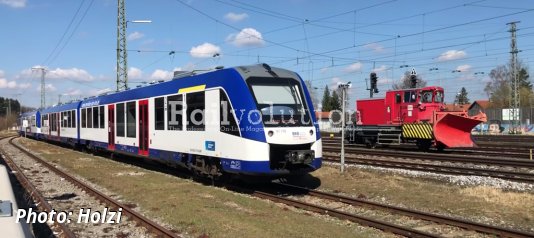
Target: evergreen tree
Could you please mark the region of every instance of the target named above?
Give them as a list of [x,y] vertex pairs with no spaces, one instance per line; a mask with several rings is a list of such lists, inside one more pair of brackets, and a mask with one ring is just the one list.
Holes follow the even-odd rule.
[[330,99],[331,103],[331,110],[341,110],[341,103],[340,96],[338,96],[338,94],[336,90],[334,90]]
[[324,112],[331,111],[332,109],[331,102],[331,98],[329,89],[327,85],[326,84],[325,88],[322,101],[322,111]]

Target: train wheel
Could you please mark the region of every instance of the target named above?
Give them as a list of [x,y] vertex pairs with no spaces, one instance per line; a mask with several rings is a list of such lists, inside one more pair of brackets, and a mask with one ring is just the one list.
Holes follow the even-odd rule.
[[436,148],[438,151],[439,152],[443,152],[445,148],[445,145],[443,144],[438,142],[436,146]]
[[432,145],[432,144],[431,140],[417,140],[416,144],[419,150],[421,150],[425,151],[429,150]]

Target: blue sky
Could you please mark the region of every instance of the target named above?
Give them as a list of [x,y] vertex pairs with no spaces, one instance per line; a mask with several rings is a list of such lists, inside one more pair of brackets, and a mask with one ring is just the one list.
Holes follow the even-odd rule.
[[[150,19],[150,24],[128,24],[128,61],[130,88],[144,82],[171,78],[173,70],[209,69],[219,65],[227,67],[263,63],[296,71],[306,80],[311,80],[320,98],[326,85],[333,87],[339,82],[351,81],[353,86],[349,91],[352,109],[356,99],[368,97],[364,80],[374,68],[379,77],[380,96],[412,66],[429,85],[442,85],[446,90],[446,101],[451,102],[461,87],[467,87],[470,100],[487,98],[483,89],[492,68],[509,62],[510,36],[508,22],[517,21],[517,43],[520,50],[519,57],[531,70],[534,59],[534,5],[529,0],[474,0],[470,1],[410,0],[359,1],[353,0],[279,0],[262,1],[230,0],[159,0],[155,1],[126,1],[127,20]],[[47,105],[56,103],[60,94],[63,101],[95,95],[115,88],[117,1],[109,0],[65,1],[0,0],[0,96],[17,97],[25,105],[36,107],[40,105],[40,74],[30,69],[38,66],[47,67],[46,83]]]

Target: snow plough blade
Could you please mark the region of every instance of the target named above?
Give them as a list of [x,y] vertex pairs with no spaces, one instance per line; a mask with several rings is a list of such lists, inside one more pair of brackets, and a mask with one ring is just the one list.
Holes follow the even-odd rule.
[[471,137],[471,133],[472,129],[484,120],[479,118],[473,117],[472,118],[459,115],[452,113],[446,113],[438,120],[434,124],[433,133],[434,131],[434,137],[437,143],[443,144],[446,148],[467,147],[476,147],[476,145],[473,141]]

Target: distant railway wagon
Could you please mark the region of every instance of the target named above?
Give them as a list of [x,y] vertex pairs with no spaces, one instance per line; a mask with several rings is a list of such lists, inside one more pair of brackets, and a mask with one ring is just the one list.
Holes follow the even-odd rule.
[[350,143],[366,144],[371,147],[379,144],[384,145],[406,143],[415,143],[421,149],[427,149],[433,146],[439,149],[459,147],[471,147],[476,146],[471,138],[471,130],[481,122],[485,121],[485,113],[470,118],[465,111],[445,111],[444,96],[443,88],[434,86],[419,88],[414,88],[388,91],[384,98],[374,98],[357,100],[357,124],[347,128],[346,138]]
[[147,86],[90,98],[23,114],[20,119],[21,127],[20,133],[40,139],[56,141],[94,150],[102,150],[155,159],[168,164],[181,165],[203,175],[213,177],[225,174],[279,177],[310,172],[321,167],[322,148],[320,135],[310,97],[302,79],[294,72],[262,64],[221,69],[197,75],[191,72],[176,76],[173,80],[151,84]]

